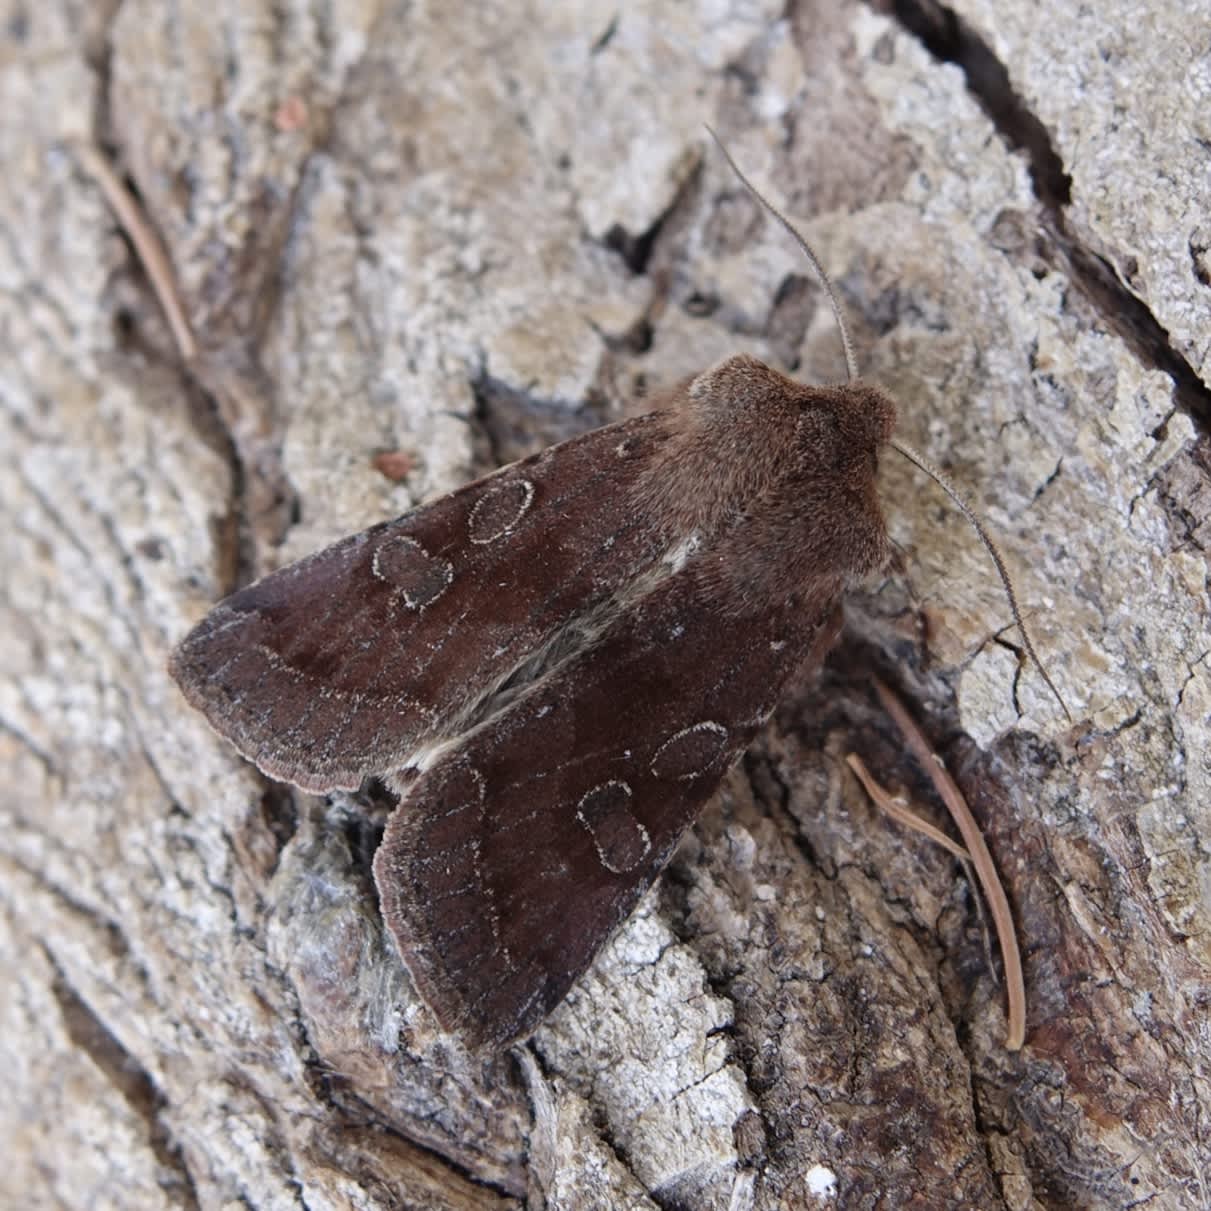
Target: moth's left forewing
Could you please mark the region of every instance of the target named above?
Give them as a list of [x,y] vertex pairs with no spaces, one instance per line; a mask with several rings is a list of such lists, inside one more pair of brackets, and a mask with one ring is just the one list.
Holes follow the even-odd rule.
[[655,412],[571,439],[395,519],[369,528],[247,586],[215,607],[176,648],[169,668],[189,702],[267,774],[315,791],[357,787],[366,776],[387,774],[419,749],[463,730],[480,702],[635,578],[656,558],[667,544],[659,516],[631,514],[620,505],[664,441],[664,416]]

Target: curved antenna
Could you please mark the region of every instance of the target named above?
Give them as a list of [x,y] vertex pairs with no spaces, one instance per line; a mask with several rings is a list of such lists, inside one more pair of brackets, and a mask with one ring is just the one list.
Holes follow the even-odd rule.
[[740,169],[712,127],[706,124],[707,130],[719,148],[735,175],[759,203],[787,232],[803,252],[827,295],[840,332],[846,366],[846,382],[851,381],[858,376],[852,342],[838,297],[831,281],[817,256],[805,239],[784,215],[757,190]]
[[909,444],[893,436],[888,442],[895,450],[929,476],[944,490],[975,531],[992,559],[1002,583],[1015,623],[1022,637],[1023,646],[1070,722],[1074,719],[1036,651],[1020,611],[1010,575],[999,550],[989,535],[978,513],[966,501],[945,475]]
[[[989,535],[980,517],[951,483],[946,476],[910,445],[894,437],[887,443],[936,482],[946,493],[971,525],[992,559],[1003,586],[1015,624],[1021,634],[1025,650],[1059,704],[1069,722],[1074,721],[1071,713],[1037,653],[1020,611],[1010,575],[999,550]],[[781,224],[806,256],[828,297],[840,331],[847,371],[847,381],[852,381],[857,375],[853,346],[840,303],[833,286],[819,259],[805,239],[782,213],[760,193],[742,172],[713,128],[707,123],[706,128],[736,176],[765,210]]]

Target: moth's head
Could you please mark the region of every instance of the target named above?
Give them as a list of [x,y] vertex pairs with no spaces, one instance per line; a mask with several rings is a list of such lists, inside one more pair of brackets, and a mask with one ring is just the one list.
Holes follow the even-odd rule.
[[895,428],[896,407],[889,396],[865,382],[820,388],[799,383],[746,354],[725,359],[682,386],[667,414],[670,436],[639,489],[648,507],[665,520],[672,533],[708,535],[730,528],[741,518],[762,569],[750,568],[745,574],[766,578],[772,549],[784,576],[779,593],[827,578],[847,582],[883,564],[888,545],[875,483],[878,452]]
[[813,571],[824,569],[838,573],[843,582],[852,584],[885,564],[890,551],[876,484],[879,453],[893,435],[897,409],[891,397],[872,384],[855,381],[841,386],[813,387],[796,384],[799,410],[794,430],[794,455],[787,460],[786,499],[788,503],[786,527],[798,526],[798,542],[786,544],[803,560],[802,578],[806,580]]
[[825,387],[799,386],[800,417],[796,428],[796,441],[801,462],[817,471],[834,475],[856,486],[869,480],[873,475],[879,452],[893,435],[897,416],[896,405],[889,395],[873,384],[856,381],[841,386]]
[[893,436],[897,420],[897,409],[894,400],[878,386],[861,380],[856,380],[843,386],[827,389],[844,433],[855,444],[878,449]]
[[687,447],[694,449],[707,466],[696,471],[696,478],[717,485],[728,497],[729,508],[775,487],[813,479],[855,491],[872,482],[879,450],[893,434],[897,406],[879,387],[860,381],[825,387],[801,384],[747,354],[731,356],[693,378],[685,387],[681,412],[683,441],[677,450],[677,461],[692,462]]

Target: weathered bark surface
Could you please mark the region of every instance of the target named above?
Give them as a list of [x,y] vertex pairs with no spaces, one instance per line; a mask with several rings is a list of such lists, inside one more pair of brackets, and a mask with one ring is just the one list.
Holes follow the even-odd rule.
[[[1211,29],[1196,5],[962,3],[957,11],[826,2],[451,4],[292,0],[5,5],[0,201],[3,562],[0,710],[4,1099],[0,1200],[7,1206],[750,1208],[847,1207],[1178,1208],[1211,1206],[1211,679],[1207,579],[1211,397]],[[836,330],[785,237],[742,194],[701,131],[706,120],[814,241],[845,295],[863,367],[901,401],[901,433],[942,465],[996,526],[1041,648],[1078,722],[1070,726],[1021,656],[986,555],[934,488],[890,456],[881,477],[904,568],[850,601],[847,637],[821,677],[806,678],[635,917],[527,1048],[482,1065],[438,1034],[384,938],[368,873],[377,819],[363,803],[315,800],[265,782],[184,706],[163,670],[170,644],[236,583],[456,485],[496,461],[637,407],[628,400],[741,347],[816,379],[839,376]],[[1026,1049],[1011,1056],[971,890],[950,858],[870,809],[840,762],[856,749],[885,783],[928,796],[866,685],[874,668],[897,683],[973,802],[1003,873],[1025,947],[1031,1013]],[[135,185],[170,254],[202,353],[189,368],[71,140],[97,137]],[[414,469],[394,483],[371,460],[398,449]]]

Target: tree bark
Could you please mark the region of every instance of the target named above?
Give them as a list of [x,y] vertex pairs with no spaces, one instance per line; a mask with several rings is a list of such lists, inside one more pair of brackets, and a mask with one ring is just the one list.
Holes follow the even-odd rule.
[[[0,1197],[9,1206],[744,1208],[814,1207],[1194,1208],[1210,1206],[1211,684],[1207,559],[1211,494],[1211,26],[1196,6],[964,4],[604,4],[119,0],[92,5],[8,6],[0,153],[4,570],[0,697],[6,1159]],[[742,348],[810,381],[842,376],[837,329],[805,264],[743,192],[703,133],[704,122],[817,248],[844,297],[863,372],[897,396],[901,435],[937,462],[993,524],[1039,648],[1075,719],[1069,722],[1028,663],[986,553],[937,490],[889,452],[879,478],[902,565],[848,600],[846,635],[820,675],[804,676],[637,912],[532,1041],[491,1061],[469,1055],[437,1029],[383,932],[369,869],[384,810],[373,794],[310,797],[258,775],[185,706],[164,670],[168,650],[216,600],[251,578],[573,432],[644,409],[643,397]],[[858,751],[882,782],[939,811],[869,686],[874,672],[895,684],[971,801],[1004,879],[1025,953],[1029,1016],[1024,1050],[1005,1051],[1003,995],[972,890],[953,858],[873,810],[842,762]],[[128,179],[165,247],[198,352],[187,360],[78,148],[97,143]]]

